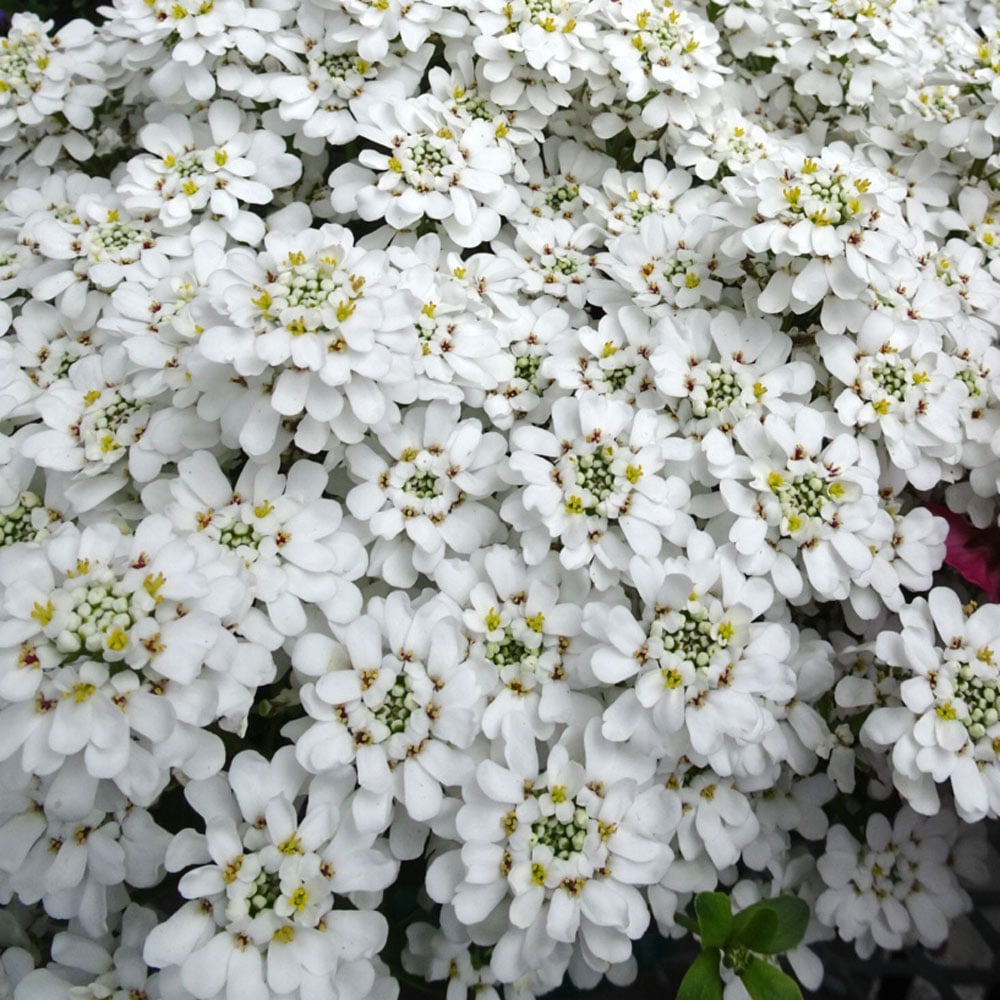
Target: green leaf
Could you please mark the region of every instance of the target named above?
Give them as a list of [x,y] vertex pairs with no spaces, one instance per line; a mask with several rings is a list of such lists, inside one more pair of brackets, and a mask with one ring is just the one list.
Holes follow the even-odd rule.
[[674,918],[676,923],[687,930],[693,933],[697,933],[699,928],[698,922],[683,912],[676,912]]
[[699,923],[699,933],[703,947],[723,947],[728,940],[733,923],[730,900],[728,894],[717,892],[701,892],[696,897],[694,903]]
[[778,933],[778,915],[759,902],[738,913],[734,918],[731,938],[734,943],[739,944],[753,952],[769,954],[773,952],[772,943]]
[[776,967],[761,959],[754,959],[740,976],[752,1000],[803,1000],[802,994],[796,981]]
[[809,922],[810,910],[807,903],[795,896],[786,895],[759,901],[736,914],[733,923],[733,940],[743,944],[751,950],[763,954],[778,954],[794,948],[801,942]]
[[702,951],[690,966],[682,980],[675,1000],[723,1000],[723,985],[719,968],[720,952],[718,948],[713,947]]
[[771,951],[765,954],[776,954],[788,951],[798,946],[804,937],[810,918],[810,906],[803,900],[790,894],[763,900],[769,910],[775,912],[778,918],[778,929],[771,943]]

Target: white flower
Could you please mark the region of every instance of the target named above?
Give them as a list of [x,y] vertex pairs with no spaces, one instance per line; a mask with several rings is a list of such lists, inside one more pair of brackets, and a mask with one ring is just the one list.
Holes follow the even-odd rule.
[[[92,23],[82,19],[72,20],[51,37],[52,21],[43,21],[34,13],[18,12],[13,15],[0,52],[0,138],[8,150],[4,158],[9,161],[13,155],[33,157],[39,164],[52,165],[64,149],[77,160],[85,160],[95,152],[91,143],[82,133],[94,123],[94,110],[108,95],[103,83],[106,74],[100,64],[106,53]],[[60,115],[69,126],[65,131],[55,125],[55,115]]]
[[675,545],[683,544],[691,522],[683,509],[691,494],[681,479],[662,473],[666,460],[684,455],[683,442],[669,438],[673,422],[649,409],[635,412],[626,403],[586,391],[579,396],[560,398],[553,406],[551,431],[528,426],[517,427],[512,434],[510,468],[524,485],[524,490],[507,495],[500,514],[522,533],[522,547],[529,564],[540,562],[555,538],[561,543],[560,561],[567,570],[587,566],[596,585],[604,590],[618,579],[632,553],[658,554],[665,538]]
[[[0,639],[0,717],[3,721],[0,758],[19,752],[25,767],[37,773],[54,773],[69,756],[83,752],[87,771],[95,777],[113,779],[132,799],[148,805],[167,781],[171,765],[206,774],[219,766],[220,741],[199,729],[213,718],[223,718],[232,729],[243,724],[255,688],[273,678],[274,666],[264,649],[238,640],[227,632],[222,621],[239,620],[245,615],[245,589],[238,579],[218,564],[212,543],[172,538],[166,519],[150,516],[127,538],[113,524],[103,523],[79,531],[68,524],[40,546],[15,546],[0,550],[0,576],[5,623]],[[20,577],[28,569],[30,585]]]
[[[666,787],[676,792],[682,802],[682,816],[675,835],[678,853],[686,862],[695,862],[688,874],[698,874],[698,861],[705,856],[719,872],[738,862],[743,850],[753,844],[759,834],[760,826],[748,797],[738,789],[732,780],[723,781],[710,770],[683,781],[686,767],[666,775]],[[668,871],[662,882],[666,886],[670,886],[672,872]]]
[[499,903],[507,919],[492,923],[495,944],[490,965],[500,982],[512,982],[532,970],[526,964],[529,954],[539,963],[558,953],[559,944],[583,943],[582,960],[597,972],[630,957],[630,940],[642,934],[649,922],[648,908],[636,887],[658,881],[673,857],[664,840],[679,818],[679,803],[661,788],[641,788],[633,777],[625,777],[629,765],[612,759],[592,724],[587,730],[587,767],[571,758],[562,744],[550,749],[546,769],[523,774],[484,760],[465,789],[455,828],[463,842],[462,850],[439,856],[428,870],[428,892],[440,902],[451,902],[460,921],[469,926],[483,923]]
[[596,329],[589,326],[564,331],[552,341],[550,355],[539,365],[539,374],[551,378],[567,391],[574,393],[584,390],[592,390],[608,397],[621,400],[640,409],[657,409],[664,405],[663,396],[656,391],[651,355],[660,339],[658,326],[654,328],[644,311],[632,306],[623,306],[602,316]]
[[501,747],[508,762],[528,753],[533,760],[535,739],[551,739],[557,722],[577,725],[601,710],[597,702],[584,694],[593,679],[584,668],[586,640],[581,633],[580,604],[590,588],[589,577],[581,571],[569,575],[552,553],[541,564],[529,567],[514,551],[500,545],[476,552],[468,563],[445,559],[435,571],[435,582],[461,606],[463,630],[468,642],[468,667],[477,670],[477,677],[488,701],[481,723],[483,733]]
[[395,273],[384,253],[355,247],[351,232],[330,223],[319,229],[273,229],[265,238],[261,254],[238,248],[228,253],[224,272],[216,277],[212,297],[225,320],[205,330],[197,346],[207,359],[232,365],[240,376],[270,375],[274,382],[268,403],[277,417],[305,415],[303,421],[314,426],[331,424],[337,436],[346,441],[360,441],[364,428],[396,415],[396,401],[411,401],[412,355],[416,341],[416,304],[408,294],[394,290]]
[[612,700],[603,715],[602,735],[614,741],[630,740],[646,751],[662,756],[669,748],[675,757],[685,754],[697,760],[706,759],[718,775],[731,775],[747,745],[763,743],[776,724],[767,700],[788,701],[796,691],[790,662],[794,634],[781,623],[754,621],[772,606],[773,592],[761,579],[745,579],[736,569],[730,552],[718,551],[707,536],[693,533],[688,544],[689,557],[661,562],[635,556],[629,564],[629,574],[640,595],[642,611],[638,622],[626,607],[589,603],[584,608],[583,628],[596,642],[590,665],[595,676],[607,686],[629,681],[631,686]]
[[514,359],[503,351],[497,326],[464,280],[446,267],[440,241],[435,235],[421,237],[414,248],[392,247],[388,253],[401,276],[399,286],[411,292],[414,299],[423,299],[416,326],[420,346],[412,360],[420,381],[419,399],[441,398],[453,403],[464,401],[471,405],[482,403],[485,394],[514,375]]
[[[413,95],[431,52],[430,46],[424,45],[413,52],[398,44],[376,59],[362,57],[359,48],[370,46],[371,38],[364,34],[353,41],[343,36],[343,15],[308,4],[296,12],[296,31],[288,37],[275,39],[269,47],[271,56],[280,59],[281,67],[261,74],[248,66],[243,89],[260,88],[261,94],[278,103],[276,109],[265,113],[262,123],[282,133],[285,123],[291,123],[306,140],[322,139],[334,146],[344,145],[358,136],[357,122],[349,109],[350,101],[364,93],[376,94],[388,86],[398,89],[405,98]],[[274,42],[285,43],[280,55]],[[301,143],[306,149],[315,143]]]
[[494,249],[498,255],[517,264],[525,292],[534,295],[543,295],[565,300],[578,309],[585,305],[592,283],[598,257],[590,250],[602,240],[598,228],[589,223],[577,226],[567,219],[536,219],[517,227],[513,246],[499,240]]
[[66,496],[78,511],[93,508],[124,487],[133,458],[138,462],[138,445],[149,423],[152,407],[137,398],[128,380],[128,362],[119,349],[83,357],[70,367],[65,377],[52,382],[37,400],[36,405],[44,426],[22,442],[23,454],[45,468],[73,475],[66,488]]
[[593,0],[543,0],[539,3],[517,0],[507,4],[499,0],[477,0],[469,15],[475,30],[473,45],[480,62],[482,76],[489,84],[489,98],[502,107],[518,111],[532,109],[546,116],[571,103],[571,93],[591,74],[598,80],[606,71],[606,64],[599,54],[595,13],[599,5]]
[[641,173],[625,173],[613,168],[605,170],[600,181],[600,190],[585,185],[580,194],[588,204],[588,212],[592,219],[615,236],[637,230],[641,220],[650,214],[668,214],[673,211],[676,203],[691,187],[692,177],[686,170],[670,169],[652,156],[643,161]]
[[820,332],[816,339],[827,367],[845,387],[833,402],[842,424],[884,442],[890,461],[919,489],[929,489],[943,478],[944,469],[958,460],[961,436],[958,425],[958,404],[964,394],[962,382],[954,377],[952,365],[939,347],[920,341],[916,324],[905,325],[877,312],[867,318],[855,340]]
[[399,38],[407,50],[413,52],[419,50],[433,32],[445,37],[461,37],[468,29],[468,23],[461,8],[452,12],[453,0],[418,0],[414,3],[404,3],[399,0],[387,0],[383,3],[373,4],[363,0],[346,0],[342,3],[326,0],[319,6],[332,8],[338,16],[329,29],[330,36],[336,41],[355,41],[362,58],[370,61],[383,59],[393,41]]
[[[21,372],[37,389],[46,389],[55,382],[66,377],[69,369],[78,360],[107,345],[106,338],[95,334],[90,310],[78,317],[67,316],[64,302],[58,307],[34,299],[26,302],[13,322],[15,335],[14,354]],[[8,398],[16,395],[9,386],[4,390]]]
[[209,452],[197,452],[178,463],[178,479],[159,479],[144,490],[143,499],[149,511],[167,514],[179,535],[200,533],[219,545],[219,558],[231,563],[246,580],[252,596],[266,605],[272,622],[284,635],[296,635],[307,626],[303,601],[317,604],[336,620],[345,621],[360,611],[361,595],[351,582],[363,573],[367,559],[359,540],[343,529],[341,507],[334,501],[323,497],[329,477],[323,467],[311,461],[298,461],[282,476],[274,464],[260,466],[248,461],[233,486]]
[[24,775],[17,788],[4,783],[4,807],[0,814],[0,833],[7,849],[0,866],[14,895],[26,905],[41,901],[50,917],[73,920],[86,936],[97,938],[107,931],[110,920],[129,903],[125,883],[142,889],[156,885],[162,877],[169,834],[155,824],[147,811],[135,806],[117,791],[102,794],[100,804],[86,804],[84,795],[65,796],[65,780],[76,771],[69,767],[66,774],[44,781]]
[[860,957],[869,958],[877,947],[898,949],[915,942],[934,949],[946,943],[950,921],[971,908],[971,901],[959,885],[951,859],[960,833],[955,818],[945,813],[928,820],[905,806],[892,822],[882,813],[872,813],[865,827],[866,843],[859,843],[843,825],[831,828],[824,853],[816,865],[828,888],[815,901],[818,920],[836,929],[843,940],[853,942]]
[[[699,179],[710,181],[723,169],[736,173],[746,165],[776,155],[779,147],[770,134],[773,125],[761,114],[751,116],[731,107],[712,108],[712,114],[699,124],[703,131],[683,131],[674,158],[678,166],[691,168]],[[737,9],[735,5],[727,4],[727,12]]]
[[656,345],[649,358],[659,392],[666,397],[679,422],[679,432],[697,441],[705,457],[692,469],[701,482],[711,483],[705,463],[717,464],[732,452],[733,444],[727,439],[745,419],[762,419],[771,411],[790,418],[816,378],[814,368],[804,361],[788,362],[792,347],[790,340],[765,319],[739,318],[730,311],[711,312],[689,309],[665,316],[654,325]]
[[156,213],[164,227],[173,228],[189,225],[194,215],[209,211],[234,238],[256,245],[265,233],[262,221],[243,206],[268,204],[274,197],[274,191],[293,183],[302,175],[299,159],[284,151],[284,144],[276,134],[264,129],[252,130],[252,124],[232,101],[213,101],[204,119],[191,119],[176,113],[145,125],[138,138],[148,152],[135,156],[127,164],[127,177],[119,185],[125,207],[131,211]]
[[761,311],[780,313],[791,304],[797,313],[813,307],[829,295],[849,302],[859,297],[873,279],[913,247],[915,239],[900,216],[897,203],[902,193],[883,172],[856,157],[845,143],[825,147],[818,156],[802,156],[793,148],[779,158],[758,161],[724,186],[731,188],[755,216],[763,217],[723,244],[723,250],[735,254],[737,240],[756,254],[766,251],[808,259],[796,274],[776,270],[757,303]]
[[156,975],[151,975],[141,957],[142,948],[146,937],[157,921],[154,911],[132,903],[123,911],[117,933],[109,933],[96,939],[76,931],[60,931],[52,939],[52,963],[26,975],[13,995],[16,1000],[27,1000],[32,996],[73,996],[77,991],[88,990],[92,996],[120,1000],[130,993],[158,996],[158,984]]
[[693,122],[690,101],[697,101],[703,93],[721,87],[725,70],[720,61],[719,34],[715,27],[688,5],[677,9],[670,3],[624,0],[619,4],[606,10],[612,29],[603,39],[629,102],[643,103],[642,119],[651,128],[660,129],[670,120],[689,127]]
[[498,143],[509,147],[514,156],[514,179],[522,183],[528,177],[527,169],[521,161],[536,152],[544,134],[547,118],[531,109],[508,111],[487,97],[488,84],[480,85],[481,71],[472,51],[464,44],[458,43],[448,48],[448,67],[433,66],[428,73],[428,89],[434,103],[449,121],[455,120],[463,129],[477,119],[492,124]]
[[798,94],[815,95],[823,104],[835,106],[845,103],[852,106],[863,106],[876,95],[902,96],[911,65],[920,65],[920,60],[913,58],[915,38],[920,28],[910,8],[896,10],[893,4],[882,2],[870,4],[829,2],[816,5],[797,3],[793,6],[794,16],[783,19],[778,29],[787,46],[778,50],[787,69],[795,78],[795,89]]
[[499,334],[501,345],[513,364],[513,374],[487,393],[483,408],[495,427],[508,431],[516,419],[522,418],[532,423],[543,423],[549,418],[553,394],[552,379],[543,375],[540,369],[556,343],[561,339],[565,342],[574,337],[574,313],[542,296],[529,306],[520,306],[514,315],[499,324]]
[[[497,466],[506,452],[506,440],[495,432],[483,433],[482,425],[474,417],[461,421],[459,405],[436,401],[424,406],[410,407],[399,425],[378,435],[378,451],[366,444],[351,445],[346,452],[351,477],[359,483],[346,496],[346,506],[353,516],[366,524],[384,544],[377,544],[371,558],[391,584],[398,578],[405,587],[413,579],[413,570],[430,573],[448,551],[467,555],[490,540],[499,528],[499,520],[486,501],[500,483]],[[411,546],[400,544],[403,534]]]
[[190,252],[189,240],[183,236],[165,236],[152,230],[149,218],[134,218],[123,208],[117,193],[107,190],[85,192],[70,205],[34,212],[23,222],[35,235],[38,253],[44,258],[63,261],[63,270],[49,276],[37,285],[34,293],[37,298],[51,300],[59,296],[59,307],[70,316],[82,316],[85,306],[92,306],[95,296],[81,294],[80,284],[106,292],[137,270],[136,264],[152,255],[182,256]]
[[183,3],[172,0],[119,0],[113,8],[108,8],[108,36],[127,39],[134,43],[125,49],[125,65],[150,66],[149,89],[160,99],[208,101],[214,96],[221,56],[236,48],[250,60],[259,60],[266,51],[266,37],[278,29],[281,21],[276,5],[247,6],[239,0],[214,0]]
[[516,194],[504,178],[513,170],[513,157],[508,147],[498,143],[494,127],[477,118],[462,130],[430,106],[415,100],[394,104],[372,99],[354,103],[360,135],[389,151],[366,149],[357,160],[366,170],[351,162],[336,169],[330,177],[333,207],[339,212],[354,212],[367,221],[383,219],[395,229],[407,229],[426,217],[440,222],[446,234],[460,246],[472,248],[497,236],[502,216],[510,216],[517,204]]
[[738,260],[721,254],[720,247],[726,227],[720,219],[713,217],[712,206],[703,198],[678,201],[678,212],[667,215],[651,214],[640,221],[637,230],[609,241],[609,250],[597,257],[598,267],[613,280],[595,284],[592,300],[599,305],[635,303],[652,317],[658,318],[708,302],[719,303],[725,284],[743,276]]
[[939,586],[900,612],[901,632],[883,631],[876,641],[876,654],[892,667],[904,668],[911,675],[899,686],[903,706],[876,709],[865,722],[861,738],[875,746],[892,745],[893,783],[917,813],[934,816],[941,808],[936,784],[950,781],[958,814],[969,823],[1000,813],[1000,712],[997,650],[1000,646],[1000,607],[988,603],[967,613],[955,592]]
[[526,176],[518,188],[521,198],[521,208],[515,221],[519,223],[530,222],[531,218],[563,219],[579,223],[584,221],[584,190],[600,183],[605,172],[612,167],[614,161],[572,140],[550,141],[543,146],[542,155],[528,161],[525,165]]
[[479,951],[459,924],[452,932],[458,932],[458,940],[453,940],[444,929],[438,929],[427,923],[411,923],[406,926],[407,945],[402,955],[402,963],[407,972],[419,975],[427,982],[447,980],[448,996],[465,996],[470,989],[480,1000],[500,1000],[500,995],[495,986],[496,980],[489,965],[481,965]]
[[903,588],[914,593],[931,589],[934,574],[944,562],[948,526],[944,519],[933,516],[926,508],[917,507],[904,514],[898,500],[884,500],[880,505],[891,517],[891,525],[880,519],[889,529],[878,542],[872,541],[876,546],[871,567],[855,579],[851,595],[852,606],[866,619],[876,619],[883,606],[899,612],[905,603]]
[[847,596],[852,575],[868,569],[873,559],[865,537],[877,515],[877,460],[870,442],[842,433],[826,443],[823,415],[803,406],[791,424],[776,415],[768,415],[763,422],[742,421],[733,433],[747,457],[734,459],[734,468],[745,462],[747,486],[720,470],[720,491],[727,507],[738,518],[729,533],[738,553],[737,564],[743,572],[755,575],[770,574],[778,593],[797,602],[811,591],[828,600]]
[[[178,966],[184,989],[199,1000],[226,996],[228,980],[263,995],[314,996],[334,989],[334,976],[342,987],[338,994],[361,1000],[374,978],[371,968],[362,980],[348,972],[352,962],[366,963],[384,944],[388,927],[381,914],[364,910],[334,909],[335,896],[359,887],[379,889],[392,880],[397,867],[367,838],[350,828],[340,816],[347,787],[344,783],[312,784],[303,817],[295,811],[306,776],[296,765],[291,748],[281,748],[269,762],[252,750],[235,757],[228,776],[232,791],[223,776],[186,786],[188,800],[206,820],[205,836],[186,829],[176,836],[168,849],[167,866],[175,871],[200,862],[180,879],[179,892],[190,901],[147,936],[143,958],[157,969]],[[278,789],[266,787],[277,779]]]
[[[293,664],[300,673],[317,679],[303,687],[300,698],[311,720],[296,739],[296,756],[308,770],[319,774],[351,764],[356,767],[360,789],[353,801],[353,817],[360,828],[376,835],[390,824],[395,800],[400,802],[413,825],[434,822],[444,805],[442,786],[460,783],[470,763],[455,749],[468,747],[478,727],[480,691],[473,671],[465,665],[464,637],[450,601],[440,598],[414,606],[405,594],[398,591],[385,600],[372,599],[367,612],[336,633],[337,641],[315,632],[301,637],[293,651]],[[398,856],[408,858],[419,855],[426,832],[408,831],[398,812],[391,843]]]

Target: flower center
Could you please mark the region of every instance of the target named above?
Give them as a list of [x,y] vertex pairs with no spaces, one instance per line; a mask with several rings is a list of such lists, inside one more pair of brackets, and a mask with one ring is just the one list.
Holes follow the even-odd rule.
[[835,501],[843,495],[844,489],[839,481],[830,481],[819,475],[818,469],[809,474],[796,476],[787,478],[776,472],[768,476],[768,485],[773,494],[777,497],[783,519],[787,519],[787,534],[793,534],[809,522],[820,519],[820,511],[828,501]]
[[547,32],[571,32],[575,26],[575,22],[567,16],[569,4],[555,0],[523,0],[523,12],[519,11],[515,12],[516,8],[522,6],[509,4],[503,9],[509,22],[514,23],[522,22],[526,19],[542,28]]
[[514,358],[514,378],[524,380],[532,391],[537,391],[537,385],[536,381],[538,369],[543,358],[539,355],[528,354],[526,355],[518,356]]
[[659,615],[650,625],[650,637],[660,641],[664,655],[659,658],[664,664],[664,678],[669,684],[674,658],[678,657],[694,668],[706,668],[715,656],[727,648],[733,633],[732,625],[728,622],[712,623],[709,612],[700,601],[690,601],[688,608],[675,610]]
[[334,280],[332,268],[326,265],[315,266],[311,265],[300,265],[283,271],[278,278],[278,282],[284,289],[283,297],[286,308],[302,308],[313,309],[324,305],[330,298],[332,293],[338,289],[338,283]]
[[130,594],[110,569],[100,569],[91,574],[87,584],[68,589],[71,604],[56,640],[56,646],[63,653],[88,653],[101,658],[106,651],[120,653],[128,646],[129,632],[137,617],[133,611]]
[[29,491],[22,493],[14,507],[6,513],[0,513],[0,548],[22,541],[29,542],[36,541],[47,534],[47,524],[59,517],[58,513],[45,509],[45,525],[38,527],[33,512],[42,506],[40,497]]
[[[569,456],[569,462],[575,466],[575,481],[577,486],[589,491],[598,502],[605,500],[614,489],[615,477],[611,470],[611,466],[614,452],[610,446],[589,454]],[[594,508],[587,508],[587,513],[592,513]]]
[[808,158],[804,161],[798,185],[783,187],[783,193],[788,213],[795,218],[806,218],[817,226],[838,225],[851,219],[862,210],[861,196],[868,190],[869,182],[863,179],[855,179],[851,184],[845,174],[833,173],[819,166],[816,161]]
[[34,89],[29,78],[36,80],[41,76],[48,64],[51,47],[47,44],[47,40],[33,33],[29,33],[17,40],[6,38],[0,39],[0,99],[11,90],[27,97]]
[[381,704],[372,711],[373,716],[389,729],[390,733],[399,733],[403,731],[410,716],[419,706],[410,689],[408,680],[404,674],[386,694]]
[[634,373],[636,369],[636,365],[623,365],[613,368],[603,369],[603,377],[606,384],[611,391],[615,392],[624,390],[629,379]]
[[731,156],[747,162],[756,158],[759,150],[746,136],[744,127],[735,127],[726,143],[726,150]]
[[978,675],[972,666],[966,665],[959,669],[953,683],[955,696],[965,702],[968,710],[968,717],[962,720],[966,727],[972,740],[976,741],[985,737],[987,729],[1000,721],[1000,704],[998,704],[998,682],[996,677],[984,678]]
[[113,461],[117,457],[116,453],[133,443],[138,438],[128,425],[132,417],[142,409],[138,402],[125,399],[115,389],[95,390],[85,393],[84,400],[86,408],[76,428],[88,461]]
[[392,172],[401,174],[408,184],[418,191],[424,193],[436,190],[445,192],[457,170],[456,164],[461,160],[450,130],[442,129],[437,135],[407,136],[390,157],[389,167]]
[[366,80],[373,79],[377,74],[376,66],[362,59],[355,53],[331,53],[319,52],[310,56],[308,68],[310,77],[317,82],[327,80],[333,83],[336,95],[345,101],[356,96],[356,92]]
[[977,397],[981,395],[980,380],[978,373],[970,366],[956,372],[956,378],[966,385],[970,397]]
[[690,33],[686,38],[681,33],[682,17],[681,12],[671,9],[662,13],[643,9],[636,16],[636,26],[638,30],[632,35],[631,44],[640,55],[640,60],[648,70],[654,65],[669,65],[678,48],[682,49],[685,54],[693,53],[700,45]]
[[995,73],[1000,74],[1000,31],[998,31],[989,38],[978,45],[976,52],[978,60],[981,66],[991,70]]
[[153,240],[152,231],[136,229],[124,223],[113,221],[90,233],[90,256],[94,260],[120,259],[123,252]]
[[478,95],[467,93],[456,99],[456,103],[473,118],[489,122],[493,122],[494,116],[490,109],[489,102],[484,98]]
[[950,88],[939,85],[926,88],[918,92],[917,108],[924,117],[932,120],[936,119],[948,123],[960,116],[962,112],[953,95],[959,94],[957,88]]
[[438,487],[438,478],[436,474],[428,471],[416,473],[408,478],[402,486],[405,491],[421,499],[431,499],[440,496],[441,492]]
[[890,396],[899,401],[904,401],[910,380],[906,368],[903,364],[885,361],[872,368],[872,376],[879,386]]
[[549,848],[557,859],[567,860],[575,853],[582,851],[587,833],[589,815],[585,809],[577,807],[568,822],[561,822],[556,816],[542,817],[532,824],[530,840],[531,846],[541,845]]
[[249,899],[249,915],[252,919],[266,909],[271,909],[281,893],[280,888],[280,878],[278,872],[261,871],[254,883],[253,894]]
[[692,398],[692,411],[695,416],[701,418],[712,412],[721,412],[730,406],[740,397],[743,387],[738,377],[731,372],[724,370],[720,364],[713,363],[707,366],[707,377],[703,387],[704,398]]
[[257,549],[262,537],[251,525],[241,521],[236,521],[220,530],[218,543],[231,550],[236,550],[242,547],[248,546],[255,550]]
[[513,636],[512,629],[509,627],[504,630],[504,637],[498,642],[489,640],[485,645],[485,657],[499,668],[514,664],[520,664],[529,654],[527,647]]
[[557,211],[565,204],[572,201],[579,196],[579,187],[575,184],[565,184],[558,187],[551,188],[545,195],[545,203],[552,211]]
[[[266,287],[253,286],[261,295],[250,300],[268,326],[277,319],[287,332],[296,337],[308,334],[332,334],[355,313],[357,301],[363,297],[364,278],[338,269],[338,258],[326,250],[318,262],[309,262],[302,251],[294,251],[288,255],[286,265]],[[342,351],[347,344],[341,337],[330,342],[327,349],[331,352]]]

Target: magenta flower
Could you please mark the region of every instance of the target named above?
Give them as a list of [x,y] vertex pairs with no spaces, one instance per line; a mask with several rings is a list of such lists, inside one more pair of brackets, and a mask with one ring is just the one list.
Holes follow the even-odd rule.
[[943,505],[933,504],[926,505],[932,513],[946,519],[949,524],[949,532],[946,541],[945,563],[955,569],[964,579],[983,590],[990,602],[1000,602],[1000,529],[995,525],[981,529],[974,526],[964,517],[951,511]]

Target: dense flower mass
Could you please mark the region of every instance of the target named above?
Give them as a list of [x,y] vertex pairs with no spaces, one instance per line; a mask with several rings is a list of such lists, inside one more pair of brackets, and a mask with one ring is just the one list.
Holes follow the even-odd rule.
[[[531,1000],[570,980],[578,989],[633,980],[637,938],[686,934],[696,893],[727,891],[738,910],[787,892],[811,903],[808,943],[839,937],[859,952],[943,944],[982,855],[984,822],[1000,816],[1000,574],[991,541],[1000,521],[1000,14],[994,0],[737,0],[706,4],[688,0],[111,0],[96,24],[14,15],[0,44],[0,896],[0,996],[171,1000],[395,1000],[400,974],[446,982],[447,995]],[[787,956],[805,986],[820,985],[821,961],[805,944]]]

